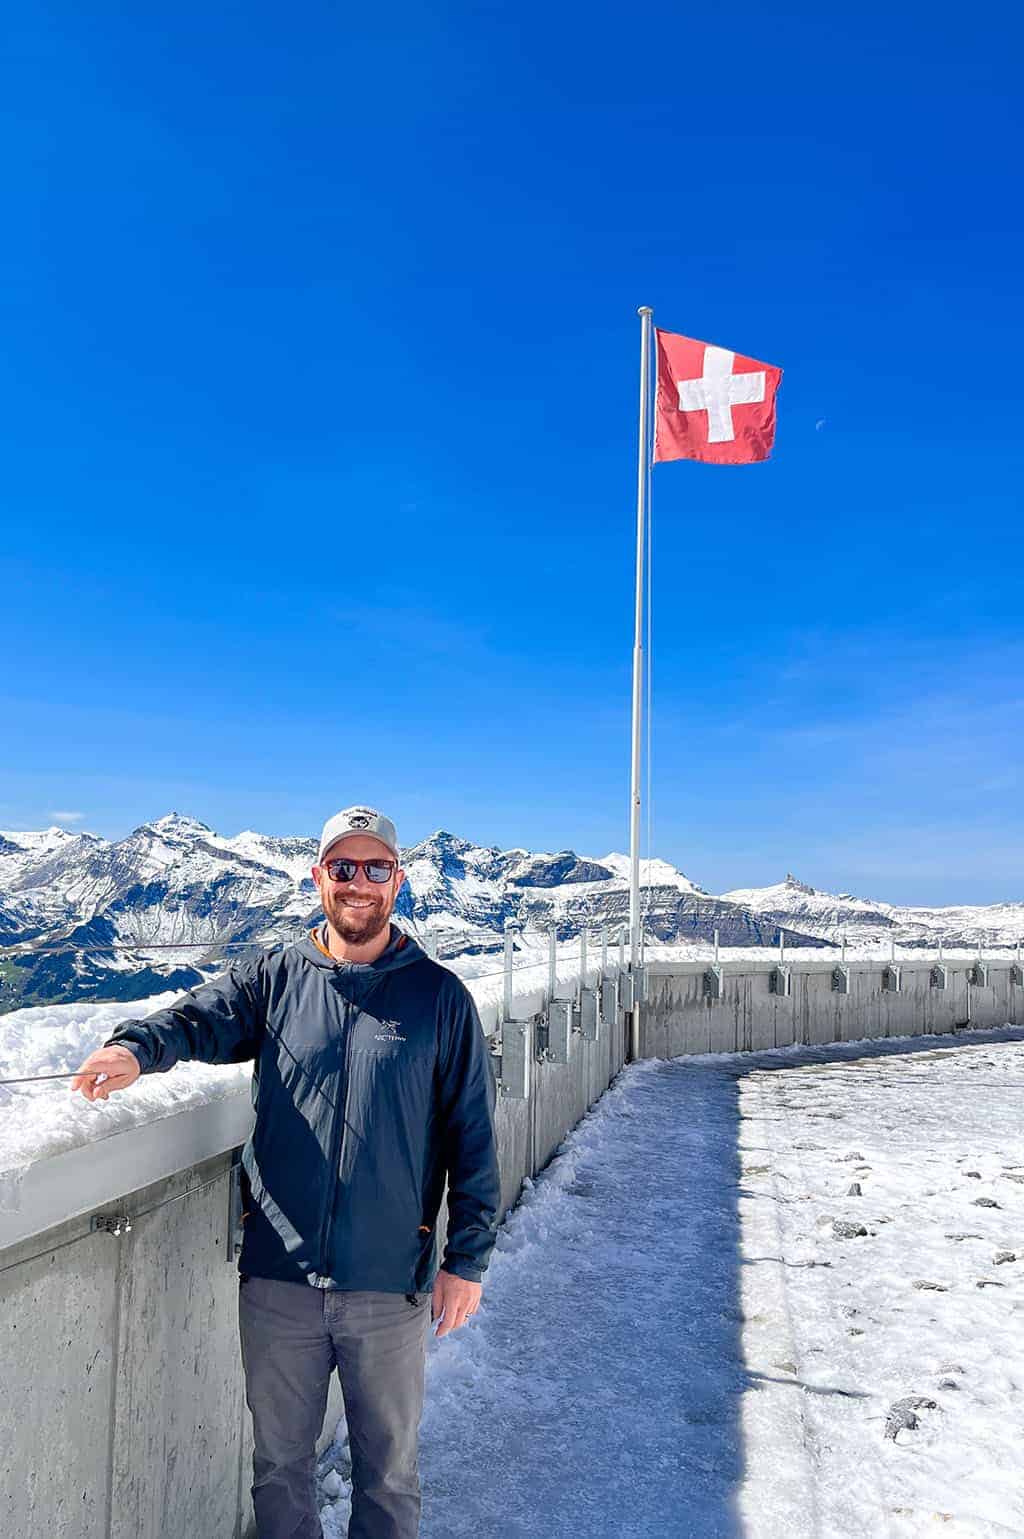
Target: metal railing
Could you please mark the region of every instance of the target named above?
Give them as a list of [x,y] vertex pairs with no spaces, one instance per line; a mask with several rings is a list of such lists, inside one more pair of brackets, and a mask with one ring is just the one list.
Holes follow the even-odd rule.
[[[549,996],[554,998],[558,966],[578,960],[584,983],[588,967],[588,931],[581,931],[578,947],[567,952],[559,951],[556,928],[547,931],[547,954],[530,961],[516,960],[515,941],[523,935],[516,921],[508,921],[506,926],[502,967],[463,977],[466,985],[503,976],[505,982],[504,993],[505,1019],[510,1018],[514,991],[512,980],[514,975],[546,967],[548,971]],[[309,929],[304,926],[290,937],[279,937],[268,943],[248,941],[226,942],[220,947],[207,947],[199,943],[151,943],[134,946],[127,945],[82,947],[64,943],[36,948],[40,950],[55,950],[97,954],[117,950],[123,952],[201,950],[205,956],[211,956],[231,947],[242,946],[259,951],[305,937]],[[79,1071],[61,1073],[0,1078],[0,1087],[74,1079]],[[608,927],[600,930],[601,972],[606,972],[609,946]],[[613,943],[618,948],[618,968],[625,968],[625,931],[619,930]],[[454,962],[476,953],[458,953],[445,960]],[[7,955],[12,948],[1,948],[0,956]],[[521,947],[518,956],[524,955]]]

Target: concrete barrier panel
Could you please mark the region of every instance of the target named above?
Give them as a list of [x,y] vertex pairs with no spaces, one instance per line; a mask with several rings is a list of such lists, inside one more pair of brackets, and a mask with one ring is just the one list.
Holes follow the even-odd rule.
[[745,1021],[745,1040],[749,1042],[751,1052],[789,1045],[795,1041],[796,1023],[795,1001],[793,996],[778,996],[771,992],[771,971],[763,971],[742,978]]
[[232,1535],[237,1517],[244,1397],[237,1327],[237,1271],[226,1255],[230,1158],[222,1157],[162,1183],[162,1190],[140,1193],[134,1206],[142,1210],[160,1203],[153,1212],[134,1219],[131,1234],[104,1240],[112,1249],[121,1248],[118,1288],[119,1335],[114,1429],[110,1539],[165,1539],[169,1513],[180,1533]]
[[846,964],[849,991],[833,989],[832,970],[842,964],[836,958],[786,964],[791,968],[791,993],[788,997],[771,991],[772,962],[723,963],[721,999],[708,999],[703,986],[705,962],[651,963],[649,999],[642,1017],[642,1056],[666,1057],[713,1052],[755,1051],[792,1045],[823,1046],[832,1043],[950,1032],[970,1026],[985,1028],[1020,1022],[1024,1008],[1024,984],[1013,984],[1009,962],[989,963],[986,985],[969,985],[967,962],[947,963],[948,983],[944,990],[931,986],[933,960],[900,960],[902,989],[895,991],[884,988],[886,961],[857,959]]
[[110,1504],[110,1431],[116,1351],[118,1241],[101,1234],[90,1235],[88,1220],[77,1219],[49,1232],[50,1251],[20,1265],[15,1264],[43,1250],[37,1241],[27,1240],[3,1252],[3,1266],[12,1268],[0,1274],[0,1351],[4,1404],[0,1422],[0,1533],[18,1539],[107,1539]]
[[508,1099],[499,1094],[495,1115],[495,1127],[501,1176],[501,1214],[515,1204],[521,1185],[522,1173],[527,1166],[530,1140],[531,1110],[529,1101]]
[[575,1125],[586,1110],[582,1103],[585,1099],[585,1087],[581,1081],[580,1050],[584,1045],[575,1037],[570,1050],[570,1061],[567,1065],[547,1064],[538,1065],[533,1109],[534,1121],[534,1165],[538,1170],[547,1164],[564,1137],[567,1129]]
[[990,964],[988,968],[988,982],[986,986],[968,985],[970,993],[970,1016],[972,1025],[986,1028],[1011,1022],[1013,1006],[1009,965]]

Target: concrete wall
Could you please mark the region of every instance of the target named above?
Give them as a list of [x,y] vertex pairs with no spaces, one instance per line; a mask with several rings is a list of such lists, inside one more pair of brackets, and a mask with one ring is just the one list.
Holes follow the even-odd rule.
[[724,963],[721,1000],[709,1000],[703,986],[709,963],[652,962],[648,968],[648,997],[641,1014],[641,1057],[664,1057],[695,1053],[751,1051],[797,1044],[812,1045],[882,1037],[951,1032],[973,1026],[978,1028],[1024,1023],[1024,988],[1012,982],[1010,962],[989,963],[987,987],[970,984],[968,962],[947,965],[947,988],[932,987],[932,962],[900,962],[902,990],[892,993],[883,989],[884,960],[848,962],[849,993],[836,992],[832,986],[835,957],[821,961],[802,961],[791,966],[791,995],[785,998],[770,991],[775,962]]
[[[118,1182],[116,1199],[0,1248],[0,1354],[4,1402],[0,1422],[0,1534],[37,1539],[245,1539],[254,1532],[250,1495],[252,1440],[237,1339],[237,1270],[229,1228],[231,1148],[137,1189]],[[573,1033],[569,1064],[532,1063],[530,1099],[517,1101],[499,1093],[496,1116],[504,1212],[518,1197],[524,1176],[536,1174],[622,1066],[625,1028],[620,1020],[594,1043]],[[91,1231],[95,1211],[131,1213],[132,1229],[119,1235]],[[329,1442],[343,1410],[340,1387],[334,1374],[320,1448]],[[81,1161],[111,1156],[114,1134],[102,1151],[78,1150]],[[539,1006],[538,993],[518,1001],[520,1015]],[[131,1168],[132,1135],[124,1134],[125,1160]]]
[[0,1252],[0,1356],[4,1407],[0,1420],[0,1531],[6,1536],[76,1536],[80,1539],[163,1539],[168,1534],[230,1537],[238,1532],[240,1473],[249,1435],[235,1339],[237,1272],[226,1260],[229,1153],[136,1192],[126,1207],[135,1214],[130,1234],[92,1232],[86,1215]]

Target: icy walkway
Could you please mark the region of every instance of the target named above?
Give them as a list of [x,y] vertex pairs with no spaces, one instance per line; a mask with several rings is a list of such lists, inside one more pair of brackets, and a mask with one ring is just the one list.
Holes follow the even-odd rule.
[[[452,1337],[431,1341],[422,1443],[423,1539],[858,1539],[942,1534],[960,1539],[1024,1536],[1024,1348],[1024,1139],[1024,1032],[989,1033],[637,1064],[623,1072],[504,1226],[476,1321]],[[322,1481],[324,1535],[345,1535],[348,1490],[336,1469]],[[918,1424],[886,1437],[886,1413],[909,1395],[935,1403],[917,1408]],[[835,1234],[834,1218],[867,1230],[847,1239]],[[1023,1259],[995,1262],[1001,1249]]]

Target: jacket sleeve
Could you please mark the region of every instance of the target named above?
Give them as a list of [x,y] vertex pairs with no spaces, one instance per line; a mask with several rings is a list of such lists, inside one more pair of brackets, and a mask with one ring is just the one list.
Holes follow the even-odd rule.
[[221,976],[186,993],[170,1007],[141,1019],[124,1021],[103,1045],[125,1046],[137,1056],[143,1073],[165,1072],[181,1061],[195,1059],[214,1064],[241,1063],[255,1058],[263,1028],[263,1016],[254,969],[237,965]]
[[440,1108],[444,1133],[448,1182],[448,1231],[442,1269],[467,1280],[480,1281],[494,1247],[500,1201],[500,1179],[494,1123],[495,1087],[487,1043],[472,999],[462,983],[453,976],[453,985],[442,1007],[442,1026],[439,1054]]

